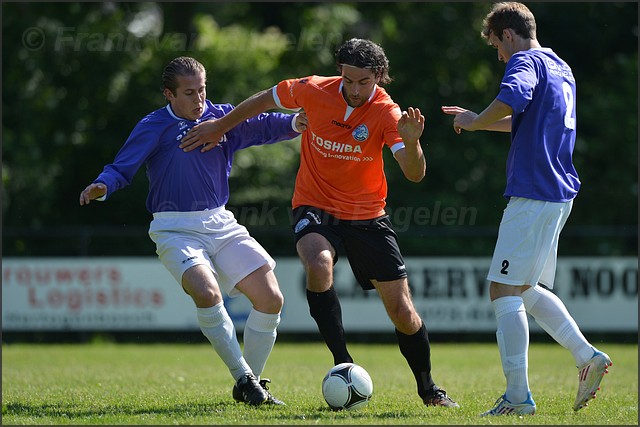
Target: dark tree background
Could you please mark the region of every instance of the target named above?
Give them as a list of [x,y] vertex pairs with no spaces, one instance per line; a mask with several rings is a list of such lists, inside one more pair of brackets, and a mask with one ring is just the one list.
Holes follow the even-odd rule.
[[[388,207],[399,233],[404,254],[410,256],[467,255],[490,256],[504,205],[505,166],[509,135],[489,132],[455,134],[451,129],[452,118],[441,113],[440,105],[460,105],[479,112],[495,97],[505,67],[478,34],[490,3],[165,3],[2,3],[2,103],[3,117],[2,172],[3,255],[8,256],[82,256],[125,255],[153,256],[155,249],[146,232],[151,216],[144,207],[148,184],[142,169],[128,188],[113,195],[108,202],[79,207],[78,195],[113,158],[139,119],[166,103],[160,92],[160,74],[168,61],[180,55],[196,56],[208,70],[208,97],[214,102],[237,102],[283,79],[311,74],[334,75],[333,51],[349,37],[370,38],[384,47],[390,60],[393,82],[386,88],[401,107],[418,106],[427,118],[422,141],[428,164],[427,176],[419,185],[408,182],[388,152],[385,171],[390,185]],[[572,66],[577,82],[578,139],[574,159],[583,185],[563,235],[561,253],[571,255],[637,255],[638,147],[638,2],[590,3],[529,3],[537,19],[539,42],[552,48]],[[295,255],[288,219],[290,199],[298,165],[299,139],[265,147],[253,147],[238,154],[231,180],[232,194],[229,206],[273,255]]]

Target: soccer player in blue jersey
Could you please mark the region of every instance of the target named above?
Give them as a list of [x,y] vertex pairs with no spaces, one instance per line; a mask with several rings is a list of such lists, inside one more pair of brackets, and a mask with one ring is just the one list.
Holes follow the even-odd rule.
[[497,321],[497,341],[506,382],[506,392],[497,400],[495,407],[481,415],[534,414],[536,407],[529,388],[528,375],[528,355],[529,335],[527,313],[560,344],[571,352],[579,369],[579,386],[573,409],[578,411],[594,398],[603,377],[611,363],[609,356],[593,347],[585,338],[563,303],[552,291],[554,281],[559,235],[571,211],[572,203],[580,187],[580,182],[572,161],[572,154],[576,138],[576,85],[571,68],[550,49],[541,47],[536,38],[536,25],[534,16],[524,4],[513,2],[495,3],[483,22],[482,36],[497,50],[498,59],[507,64],[497,97],[479,114],[457,106],[442,106],[443,113],[455,115],[453,125],[455,132],[483,130],[511,132],[511,145],[507,162],[507,182],[504,196],[509,200],[503,216],[488,276],[490,282],[490,296]]
[[[268,379],[259,379],[274,345],[284,299],[273,271],[276,262],[224,206],[230,198],[228,181],[235,151],[255,145],[268,144],[297,137],[306,127],[306,116],[302,114],[263,113],[241,123],[225,135],[215,148],[204,154],[197,152],[187,153],[178,147],[182,138],[195,124],[222,117],[234,108],[231,104],[214,104],[206,98],[206,71],[202,64],[190,57],[179,57],[169,63],[163,71],[163,93],[170,104],[149,114],[139,121],[111,164],[107,165],[97,178],[80,193],[80,205],[86,205],[92,200],[104,200],[129,184],[140,167],[145,164],[150,185],[146,205],[153,216],[148,234],[156,244],[159,259],[196,304],[198,321],[202,332],[226,365],[236,382],[232,390],[234,399],[251,405],[270,404],[284,404],[268,391]],[[244,329],[244,355],[237,339],[234,325],[223,304],[223,291],[232,298],[244,294],[253,305]]]

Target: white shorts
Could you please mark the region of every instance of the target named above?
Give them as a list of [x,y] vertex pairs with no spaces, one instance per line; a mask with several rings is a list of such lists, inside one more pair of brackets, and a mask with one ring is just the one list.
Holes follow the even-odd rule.
[[562,203],[556,203],[524,198],[512,197],[504,211],[492,260],[488,275],[486,280],[508,285],[534,285],[541,283],[548,287],[553,288],[556,269],[558,241],[559,236],[571,211],[573,201]]
[[277,263],[256,240],[250,236],[246,228],[238,223],[232,213],[223,206],[212,210],[189,212],[154,212],[148,235],[156,243],[158,258],[181,286],[184,272],[195,265],[206,265],[212,270],[221,289],[232,298],[241,294],[235,287],[237,283],[254,271],[268,263],[273,270]]

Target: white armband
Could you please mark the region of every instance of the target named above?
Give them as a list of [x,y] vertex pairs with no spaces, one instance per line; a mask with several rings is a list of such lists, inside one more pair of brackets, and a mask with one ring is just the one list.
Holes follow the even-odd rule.
[[402,141],[393,145],[391,148],[392,153],[394,156],[395,158],[395,153],[401,149],[405,148],[405,145],[403,141]]

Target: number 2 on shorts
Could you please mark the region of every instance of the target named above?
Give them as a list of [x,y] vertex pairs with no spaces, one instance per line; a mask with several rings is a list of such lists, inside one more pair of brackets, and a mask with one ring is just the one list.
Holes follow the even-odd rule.
[[501,274],[508,275],[508,271],[507,270],[509,266],[509,261],[505,259],[505,260],[502,261],[502,269],[500,270]]

